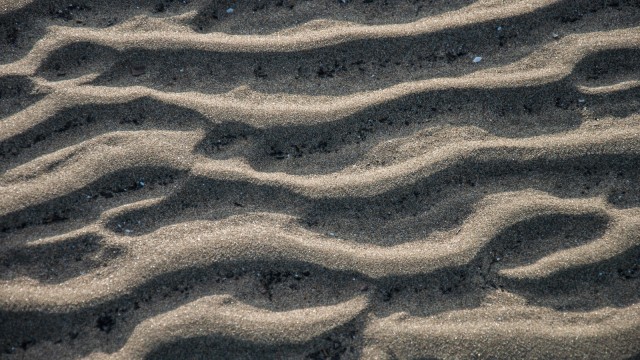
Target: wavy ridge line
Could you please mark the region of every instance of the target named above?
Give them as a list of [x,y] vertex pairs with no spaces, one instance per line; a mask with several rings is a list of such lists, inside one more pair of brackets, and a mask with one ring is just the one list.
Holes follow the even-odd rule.
[[[146,257],[134,261],[130,259],[117,260],[110,267],[99,270],[102,275],[92,273],[55,285],[44,285],[31,281],[23,282],[5,281],[0,289],[0,308],[57,310],[75,308],[110,299],[146,282],[162,273],[186,268],[208,266],[229,261],[301,261],[340,271],[355,271],[372,278],[429,273],[437,269],[467,264],[475,257],[479,250],[503,229],[518,222],[545,214],[600,215],[613,220],[612,224],[603,237],[586,246],[608,249],[590,256],[589,261],[604,260],[635,244],[640,228],[638,209],[624,210],[609,209],[602,198],[576,199],[561,199],[536,191],[519,191],[488,196],[479,203],[470,218],[466,220],[458,233],[451,234],[447,241],[432,242],[428,239],[388,247],[360,244],[324,236],[290,225],[295,220],[287,215],[255,214],[236,216],[215,222],[205,221],[193,221],[164,227],[150,234],[137,237],[132,242],[130,237],[120,237],[102,230],[97,224],[80,232],[99,232],[109,244],[125,248],[129,254],[147,253]],[[579,259],[583,249],[578,249],[562,259],[580,262],[588,261]],[[571,265],[563,262],[552,265],[549,273],[561,270]],[[181,248],[169,246],[180,238]],[[121,211],[113,208],[105,217]],[[68,293],[74,293],[74,298],[69,300]]]
[[521,139],[502,139],[479,141],[470,141],[437,148],[432,151],[386,167],[362,171],[345,171],[324,175],[301,176],[282,173],[267,173],[255,171],[240,160],[212,160],[196,162],[192,168],[192,174],[215,179],[228,179],[248,181],[252,183],[285,187],[295,192],[311,197],[371,196],[387,191],[395,187],[413,183],[419,179],[427,177],[453,165],[463,159],[475,158],[479,161],[484,159],[499,160],[512,160],[517,152],[521,161],[547,158],[570,157],[582,154],[636,154],[640,149],[640,127],[633,126],[625,129],[615,129],[579,130],[560,135],[544,136]]
[[640,244],[640,209],[635,208],[621,212],[617,212],[615,217],[610,220],[610,224],[605,235],[607,240],[600,239],[583,245],[557,251],[540,259],[533,264],[509,269],[502,269],[497,272],[503,276],[519,279],[541,279],[561,270],[597,262],[607,258],[611,258],[620,253],[622,249],[627,249]]
[[410,317],[402,313],[370,322],[365,331],[365,340],[371,344],[364,352],[364,358],[389,359],[393,356],[408,359],[422,358],[426,355],[440,357],[456,357],[465,358],[485,354],[488,348],[492,355],[503,354],[527,359],[531,354],[542,357],[575,359],[582,358],[596,358],[605,353],[617,358],[626,358],[637,354],[640,349],[640,343],[636,342],[640,329],[640,322],[627,320],[640,318],[640,304],[621,309],[605,309],[584,313],[570,313],[553,311],[545,308],[496,306],[484,309],[462,310],[427,318]]
[[[409,184],[449,167],[449,163],[471,158],[498,160],[509,160],[517,153],[522,161],[547,158],[569,157],[581,154],[640,154],[640,125],[624,128],[579,130],[561,135],[515,139],[500,139],[480,141],[469,141],[451,146],[437,148],[430,152],[386,167],[369,170],[305,176],[280,173],[265,173],[254,170],[241,159],[212,160],[191,154],[192,149],[205,134],[192,132],[150,131],[118,132],[102,135],[88,142],[64,149],[8,171],[4,176],[0,176],[0,182],[11,183],[0,187],[0,195],[4,200],[0,205],[0,215],[5,215],[77,190],[116,170],[136,166],[167,166],[191,171],[192,175],[211,178],[250,182],[256,184],[280,187],[314,198],[323,197],[369,196],[381,193],[402,185]],[[78,154],[74,161],[53,171],[25,182],[15,183],[16,178],[30,174],[39,174],[38,169],[68,158],[73,154]],[[169,147],[171,151],[158,152],[153,150],[155,146]],[[58,184],[60,177],[68,180],[56,187],[50,186],[54,183]]]
[[[41,157],[27,164],[12,170],[5,174],[13,184],[0,187],[0,197],[4,198],[0,206],[0,215],[23,209],[35,204],[61,196],[77,190],[114,171],[140,166],[160,166],[189,170],[191,157],[190,152],[203,135],[194,132],[156,131],[135,131],[133,132],[112,132]],[[16,184],[15,177],[28,176],[33,178]],[[53,170],[49,169],[51,164],[58,164],[62,158],[63,163]],[[157,146],[161,147],[164,151],[156,151]]]
[[[361,39],[386,38],[393,38],[425,34],[449,28],[453,28],[526,14],[559,2],[559,0],[533,0],[515,2],[500,7],[500,11],[496,11],[489,1],[479,1],[462,9],[404,24],[336,26],[325,29],[298,32],[292,35],[232,35],[221,33],[199,34],[186,27],[181,32],[175,32],[175,25],[171,26],[173,31],[140,31],[140,23],[148,19],[138,17],[110,29],[85,29],[56,26],[49,27],[46,35],[36,43],[30,52],[22,60],[5,66],[16,71],[22,66],[32,68],[53,49],[60,48],[71,43],[88,42],[109,46],[118,49],[143,46],[150,49],[182,48],[186,46],[196,49],[227,52],[232,51],[247,52],[256,50],[265,51],[301,51],[323,47]],[[0,74],[6,71],[0,66]]]
[[592,95],[610,94],[612,93],[619,92],[636,88],[640,87],[640,80],[629,80],[610,85],[593,87],[583,86],[578,86],[578,90],[585,94]]
[[[62,109],[83,104],[106,104],[123,103],[137,99],[147,97],[200,112],[214,122],[227,118],[259,128],[294,125],[306,125],[326,123],[351,115],[368,107],[381,104],[413,94],[452,89],[499,88],[525,87],[558,81],[571,73],[577,62],[589,54],[608,49],[640,47],[640,27],[606,32],[571,35],[515,63],[501,67],[483,70],[453,78],[435,78],[398,84],[383,89],[341,96],[317,96],[282,94],[262,94],[243,87],[224,94],[206,94],[194,92],[169,93],[141,86],[115,87],[79,85],[96,77],[94,73],[71,81],[49,82],[41,78],[34,79],[40,91],[50,92],[48,96],[23,111],[10,116],[0,123],[0,142],[25,131]],[[557,62],[548,62],[547,58],[555,58]],[[22,72],[26,67],[16,65]],[[556,56],[564,51],[563,56]]]
[[[169,93],[141,86],[115,87],[79,85],[95,78],[98,74],[89,74],[77,79],[57,82],[49,82],[41,78],[33,78],[40,91],[50,92],[44,99],[22,111],[5,118],[0,124],[0,142],[25,131],[62,109],[83,104],[106,104],[123,103],[144,97],[148,97],[171,104],[197,111],[216,122],[223,118],[229,118],[259,128],[304,124],[328,123],[370,107],[414,94],[451,89],[504,88],[538,85],[557,81],[568,75],[579,61],[587,55],[599,51],[621,48],[640,47],[640,27],[604,32],[570,35],[542,49],[515,63],[501,67],[483,70],[453,78],[435,78],[398,84],[383,89],[341,96],[319,96],[259,93],[243,87],[224,94],[206,94],[194,92]],[[33,73],[26,66],[14,63],[19,73]],[[0,74],[12,72],[0,66]],[[554,58],[557,62],[548,62],[547,58]],[[564,56],[556,56],[564,51]]]
[[243,304],[229,295],[204,297],[175,309],[146,320],[137,326],[122,349],[110,356],[95,354],[89,358],[102,358],[123,359],[142,358],[160,345],[181,339],[205,336],[220,335],[260,344],[294,344],[307,342],[327,332],[352,320],[367,308],[367,297],[361,296],[339,304],[279,312],[268,311]]

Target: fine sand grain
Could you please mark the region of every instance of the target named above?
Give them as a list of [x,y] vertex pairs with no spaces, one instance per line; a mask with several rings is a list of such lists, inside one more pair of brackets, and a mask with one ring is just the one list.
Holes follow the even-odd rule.
[[640,4],[639,0],[125,0],[0,0],[0,358],[14,359],[458,359],[487,358],[510,359],[635,359],[640,357]]

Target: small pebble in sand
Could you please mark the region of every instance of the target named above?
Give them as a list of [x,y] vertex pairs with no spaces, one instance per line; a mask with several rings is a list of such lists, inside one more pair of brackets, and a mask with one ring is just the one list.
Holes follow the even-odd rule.
[[587,101],[586,100],[581,98],[582,99],[580,99],[577,101],[581,104],[583,104]]
[[225,11],[229,14],[231,14],[235,11],[234,10],[233,8],[229,8]]
[[560,36],[559,34],[554,32],[553,34],[552,32],[552,35],[553,39],[557,40],[561,37]]
[[475,58],[474,56],[473,63],[478,63],[482,61],[482,57],[478,56],[476,56]]
[[502,26],[498,26],[497,29],[497,31],[502,31],[503,30]]
[[327,235],[332,237],[336,237],[336,234],[332,232],[328,232]]

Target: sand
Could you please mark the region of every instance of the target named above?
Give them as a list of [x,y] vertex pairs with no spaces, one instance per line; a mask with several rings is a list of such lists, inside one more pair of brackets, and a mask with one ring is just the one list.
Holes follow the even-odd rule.
[[160,0],[114,1],[2,0],[0,8],[0,358],[15,359],[473,359],[630,359],[640,357],[640,3],[636,0],[343,0]]

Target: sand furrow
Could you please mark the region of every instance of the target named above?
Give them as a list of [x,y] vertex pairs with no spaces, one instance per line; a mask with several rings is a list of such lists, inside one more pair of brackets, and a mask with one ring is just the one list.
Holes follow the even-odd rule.
[[[35,160],[10,172],[7,176],[26,177],[26,181],[0,187],[0,195],[3,199],[0,209],[2,214],[20,210],[35,204],[68,194],[85,186],[110,173],[139,166],[151,166],[170,167],[176,169],[188,169],[190,164],[189,152],[198,138],[198,134],[181,132],[166,132],[158,131],[153,133],[133,132],[110,133]],[[158,147],[163,150],[158,152]],[[58,184],[54,188],[53,183]]]
[[239,161],[208,161],[195,163],[192,169],[192,174],[217,179],[222,178],[249,181],[261,184],[277,184],[309,196],[370,196],[417,181],[450,167],[452,163],[473,159],[477,161],[507,161],[514,159],[521,161],[529,161],[539,159],[568,159],[580,154],[635,154],[640,144],[640,129],[634,127],[625,130],[609,129],[585,136],[585,132],[579,131],[567,134],[520,139],[502,139],[483,141],[470,141],[461,143],[454,147],[437,148],[430,152],[418,157],[411,158],[400,163],[361,172],[356,171],[310,176],[299,176],[280,173],[265,173],[256,171]]
[[[638,47],[638,29],[626,29],[594,34],[572,35],[517,63],[499,68],[483,70],[455,78],[439,78],[403,83],[379,90],[338,97],[319,96],[267,95],[243,89],[220,95],[210,95],[192,92],[180,93],[170,93],[137,86],[120,88],[80,85],[76,81],[55,83],[40,80],[37,87],[54,92],[36,104],[3,120],[0,124],[0,139],[7,139],[31,128],[62,109],[87,104],[118,104],[145,97],[150,97],[166,103],[186,107],[195,110],[217,122],[222,118],[230,118],[258,128],[270,126],[323,123],[353,114],[366,108],[418,93],[426,93],[454,89],[500,88],[511,89],[523,84],[527,86],[557,81],[570,73],[574,67],[584,56],[608,49]],[[559,50],[564,52],[557,62],[540,61],[546,58],[556,58]],[[533,63],[537,69],[530,69]]]
[[[538,192],[525,191],[489,196],[476,206],[474,214],[466,220],[461,229],[446,240],[433,243],[430,239],[388,247],[358,244],[297,229],[288,224],[295,219],[281,215],[256,214],[234,217],[218,222],[187,222],[162,228],[151,234],[138,237],[134,243],[129,243],[120,237],[104,234],[106,241],[113,246],[124,247],[133,258],[122,258],[98,272],[102,275],[90,273],[55,286],[26,282],[5,282],[0,295],[3,308],[26,309],[68,309],[103,301],[124,293],[161,274],[187,267],[206,267],[217,262],[238,261],[299,261],[319,265],[333,270],[357,272],[371,278],[427,273],[438,269],[463,265],[471,261],[482,247],[507,227],[531,218],[546,215],[599,215],[611,218],[613,224],[602,238],[581,247],[570,249],[565,256],[559,255],[561,264],[551,264],[543,276],[568,267],[563,261],[574,260],[577,264],[602,261],[636,245],[640,227],[636,210],[610,211],[600,199],[560,199]],[[578,257],[585,247],[607,250],[584,259]],[[147,258],[137,260],[137,256],[142,251],[147,252]],[[171,246],[178,239],[182,245],[179,249]],[[75,293],[72,300],[65,296],[69,293]],[[536,263],[533,270],[526,269],[521,272],[535,272]],[[556,258],[540,260],[551,262]]]
[[[380,197],[364,207],[383,208],[386,194],[399,190],[408,195],[391,195],[401,197],[424,192],[424,187],[455,189],[447,178],[474,178],[485,186],[506,170],[526,179],[527,168],[533,166],[548,166],[548,170],[573,176],[582,167],[625,173],[628,162],[636,161],[640,137],[636,126],[604,129],[597,127],[560,135],[520,139],[502,139],[461,142],[456,148],[439,147],[434,150],[385,167],[306,176],[257,172],[240,160],[213,161],[191,153],[193,145],[202,137],[198,132],[140,131],[110,133],[43,157],[8,171],[1,177],[5,185],[0,190],[4,195],[2,225],[5,231],[10,231],[12,222],[24,222],[25,226],[44,224],[57,220],[91,218],[99,215],[101,211],[88,213],[73,210],[99,195],[109,196],[129,189],[140,189],[139,181],[153,182],[154,178],[172,177],[183,170],[190,173],[188,181],[157,205],[137,209],[108,219],[108,227],[115,231],[130,217],[164,216],[170,224],[180,219],[188,208],[202,205],[203,217],[222,218],[251,210],[224,205],[228,200],[232,203],[255,202],[265,191],[282,198],[287,203],[304,205],[306,221],[311,221],[314,208],[328,206],[333,201],[364,201],[368,197]],[[270,211],[302,214],[299,210],[295,211],[265,198],[265,203],[251,205],[252,211]],[[207,200],[206,189],[216,189],[220,186],[234,188],[241,194],[253,194],[258,198],[242,200],[232,193],[224,195],[215,190],[216,198]],[[630,206],[638,206],[631,199],[635,191],[629,188],[627,196],[623,191],[617,199],[608,191],[599,190],[594,195],[605,196],[613,203],[631,200]],[[430,198],[424,206],[416,202],[417,212],[437,204],[439,200]],[[164,222],[152,227],[131,227],[138,233],[146,233]],[[458,194],[468,202],[479,197],[475,193]],[[178,202],[183,210],[165,212],[167,207]],[[555,191],[545,182],[534,187],[546,191]],[[581,164],[575,171],[572,167],[563,169],[565,162]],[[496,172],[492,177],[480,176],[481,171]],[[621,180],[635,176],[633,168]],[[590,157],[603,159],[590,165]],[[411,223],[422,228],[417,218]],[[363,229],[354,231],[364,234],[371,233]],[[159,146],[172,152],[157,151]],[[65,179],[64,184],[58,185],[59,178]],[[136,140],[144,133],[144,141]],[[609,164],[607,158],[615,160]],[[404,209],[402,215],[409,216]]]
[[94,353],[95,358],[107,358],[124,359],[141,358],[163,344],[187,338],[218,335],[257,343],[274,344],[291,344],[308,342],[314,338],[322,335],[332,329],[350,321],[366,308],[367,301],[364,296],[336,305],[281,312],[273,312],[248,306],[227,295],[200,298],[179,308],[149,319],[138,325],[123,348],[109,356]]
[[[330,96],[268,95],[245,89],[241,89],[220,95],[209,95],[195,92],[171,93],[138,86],[124,87],[79,86],[74,82],[53,83],[40,81],[39,87],[53,92],[44,99],[21,112],[12,115],[0,123],[0,141],[15,137],[44,121],[65,108],[89,104],[119,104],[147,97],[169,104],[188,108],[197,111],[217,123],[224,119],[230,119],[259,129],[280,126],[324,124],[349,116],[368,108],[421,93],[427,94],[456,89],[511,89],[522,85],[526,87],[556,82],[569,75],[578,61],[587,55],[608,49],[639,47],[638,29],[626,29],[608,32],[570,36],[514,64],[499,68],[482,70],[456,78],[438,78],[404,83],[378,90],[337,97]],[[558,58],[557,62],[544,62],[544,58]],[[562,57],[557,57],[558,51],[563,51]],[[616,91],[628,90],[625,86]]]
[[[377,90],[405,82],[435,78],[457,77],[489,68],[497,68],[529,58],[540,48],[549,47],[549,36],[537,30],[554,21],[548,17],[542,24],[533,14],[522,20],[523,24],[509,26],[496,30],[498,23],[479,24],[454,30],[400,38],[390,42],[386,39],[365,39],[308,50],[293,52],[264,51],[238,52],[213,51],[197,48],[169,49],[126,48],[121,50],[91,41],[73,43],[48,54],[34,74],[55,81],[75,78],[89,71],[100,74],[91,84],[115,87],[139,85],[172,92],[195,91],[205,93],[225,93],[243,85],[262,93],[290,93],[314,95],[342,95]],[[567,34],[560,43],[573,36],[633,28],[640,18],[640,12],[633,19],[615,17],[617,27],[597,27],[586,29],[577,34]],[[529,28],[527,37],[509,38],[508,30],[520,26]],[[481,55],[483,60],[474,64],[474,55]],[[565,56],[555,49],[555,57]],[[570,32],[563,26],[556,31]],[[509,46],[510,52],[504,52],[504,46]],[[602,22],[610,21],[603,17]]]
[[499,270],[499,274],[509,277],[523,279],[523,278],[538,279],[568,268],[594,263],[619,254],[623,248],[629,248],[640,245],[637,239],[640,222],[639,223],[640,215],[637,211],[631,211],[619,214],[621,220],[614,220],[614,222],[621,221],[618,223],[610,225],[610,231],[607,236],[612,240],[606,241],[596,241],[564,250],[560,250],[539,260],[532,264],[515,268]]
[[538,0],[534,1],[517,1],[503,8],[498,12],[490,7],[474,5],[432,18],[425,18],[413,23],[370,26],[336,26],[325,29],[310,31],[300,31],[288,36],[276,35],[231,35],[218,33],[206,34],[193,33],[186,27],[181,32],[153,31],[140,31],[140,20],[135,19],[109,29],[82,29],[66,27],[49,27],[47,35],[38,41],[26,57],[19,61],[3,66],[15,69],[18,64],[25,66],[34,65],[51,50],[73,43],[82,42],[94,42],[120,49],[130,46],[138,47],[140,43],[149,48],[181,48],[187,46],[204,50],[225,51],[251,51],[257,48],[261,51],[301,51],[364,38],[394,38],[432,32],[444,29],[509,17],[527,13],[558,2],[558,0]]
[[[464,142],[455,147],[438,148],[421,156],[411,158],[397,164],[360,172],[346,172],[312,176],[301,176],[278,173],[262,173],[252,169],[238,160],[224,161],[204,160],[190,153],[201,136],[198,132],[128,132],[110,133],[40,158],[11,170],[2,176],[8,184],[0,188],[4,200],[0,209],[5,215],[69,193],[87,186],[100,177],[119,170],[137,166],[163,166],[179,169],[190,170],[193,175],[225,180],[246,181],[256,184],[280,187],[311,197],[369,196],[388,191],[392,188],[410,184],[450,167],[451,162],[510,160],[517,153],[519,161],[532,161],[538,159],[548,159],[571,158],[586,152],[590,154],[638,154],[640,143],[640,131],[636,126],[624,129],[613,128],[606,130],[581,130],[562,135],[517,139],[503,139]],[[61,178],[68,179],[60,186],[51,186]]]

